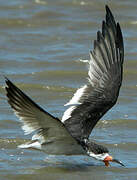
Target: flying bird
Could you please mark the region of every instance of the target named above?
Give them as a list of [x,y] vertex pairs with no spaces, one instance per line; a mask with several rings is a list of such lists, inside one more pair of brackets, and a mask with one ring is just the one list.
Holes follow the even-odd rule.
[[63,154],[68,155],[76,155],[85,154],[96,159],[104,162],[106,166],[110,166],[110,162],[114,162],[118,163],[123,166],[125,165],[120,161],[114,158],[109,154],[109,150],[107,148],[92,141],[90,135],[93,129],[102,116],[116,103],[119,93],[122,82],[123,69],[124,51],[123,39],[121,29],[119,23],[116,23],[113,15],[108,6],[106,4],[106,17],[102,24],[102,31],[97,31],[97,38],[94,43],[93,51],[90,51],[90,59],[88,62],[89,67],[88,70],[88,79],[87,84],[80,88],[76,92],[72,98],[66,105],[68,108],[64,113],[62,119],[55,117],[46,111],[38,105],[32,100],[23,92],[17,87],[7,78],[5,78],[6,86],[5,88],[8,102],[16,114],[22,122],[22,128],[26,134],[32,134],[32,138],[28,143],[22,144],[17,147],[22,148],[32,148],[42,150],[47,153],[59,155]]

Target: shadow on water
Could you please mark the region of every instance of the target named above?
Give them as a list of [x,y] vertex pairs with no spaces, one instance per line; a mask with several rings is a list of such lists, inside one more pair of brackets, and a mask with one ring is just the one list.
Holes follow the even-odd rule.
[[[49,162],[46,160],[43,161],[46,162],[42,164],[43,169],[44,168],[48,168],[50,167],[60,169],[66,171],[74,172],[77,171],[88,171],[88,168],[92,166],[94,167],[96,165],[92,162],[83,162],[85,161],[80,159],[82,158],[80,157],[71,157],[71,158],[63,156],[65,157],[61,158],[61,160],[55,160],[53,156],[53,162]],[[78,158],[77,159],[77,160],[74,159]],[[85,160],[86,161],[86,158]]]
[[[4,139],[0,139],[0,146],[4,148],[4,150],[1,154],[1,159],[3,156],[3,161],[0,162],[1,172],[1,177],[6,177],[11,180],[21,179],[25,180],[29,179],[33,180],[38,179],[42,180],[46,179],[59,180],[65,179],[66,180],[71,178],[73,180],[91,179],[91,177],[98,180],[109,176],[109,174],[114,175],[115,179],[116,178],[120,175],[124,174],[125,177],[125,175],[134,174],[135,170],[136,169],[132,168],[125,167],[125,168],[118,166],[115,164],[111,164],[111,167],[105,167],[103,163],[101,162],[95,161],[91,158],[86,156],[60,156],[48,155],[40,151],[32,150],[28,150],[17,149],[16,146],[20,140],[16,139],[16,141],[14,140],[9,139],[5,140]],[[4,154],[6,154],[5,158]],[[6,165],[5,167],[2,165]],[[7,171],[8,171],[8,175],[7,175]],[[16,166],[16,171],[15,169]]]

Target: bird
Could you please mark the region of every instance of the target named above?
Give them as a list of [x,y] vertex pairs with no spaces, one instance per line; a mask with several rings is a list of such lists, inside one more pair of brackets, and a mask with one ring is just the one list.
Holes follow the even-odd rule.
[[35,149],[43,151],[46,153],[58,155],[79,155],[81,154],[89,156],[95,159],[103,162],[105,166],[110,166],[110,163],[113,162],[120,164],[121,166],[125,165],[119,160],[114,158],[109,154],[109,150],[105,147],[96,143],[92,139],[90,134],[97,123],[107,111],[113,107],[116,103],[118,98],[120,89],[122,82],[123,72],[124,50],[123,36],[120,25],[115,19],[108,5],[105,6],[106,11],[106,15],[105,20],[102,21],[102,30],[97,31],[97,37],[94,43],[93,50],[89,52],[90,58],[88,61],[88,77],[85,85],[79,88],[74,94],[71,100],[65,105],[67,108],[64,113],[61,119],[52,115],[37,104],[27,95],[20,89],[10,80],[6,76],[5,79],[6,86],[5,87],[7,100],[15,114],[21,120],[22,124],[22,128],[25,134],[31,134],[32,136],[30,141],[20,145],[17,147],[26,149],[27,148]]

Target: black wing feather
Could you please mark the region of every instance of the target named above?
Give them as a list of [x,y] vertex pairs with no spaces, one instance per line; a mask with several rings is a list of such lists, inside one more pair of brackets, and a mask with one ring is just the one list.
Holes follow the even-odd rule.
[[76,92],[72,100],[67,104],[71,106],[64,114],[62,120],[72,136],[81,141],[83,139],[88,138],[92,130],[101,117],[116,103],[119,93],[120,88],[122,81],[123,66],[124,54],[124,50],[123,39],[121,29],[119,23],[116,23],[110,9],[106,5],[106,21],[102,21],[102,33],[98,30],[97,36],[97,40],[94,41],[94,50],[90,53],[91,59],[89,62],[89,84],[82,88],[81,89],[82,94],[79,98],[77,103],[74,101],[75,97],[80,90]]
[[53,116],[43,109],[33,101],[24,93],[17,87],[7,78],[6,79],[6,84],[7,86],[5,88],[7,93],[8,101],[15,113],[22,121],[23,125],[22,126],[23,131],[24,129],[25,134],[29,134],[33,132],[34,132],[34,136],[32,138],[33,140],[37,138],[40,142],[41,144],[46,142],[48,141],[52,141],[53,139],[70,138],[71,140],[71,137],[66,129],[59,119]]

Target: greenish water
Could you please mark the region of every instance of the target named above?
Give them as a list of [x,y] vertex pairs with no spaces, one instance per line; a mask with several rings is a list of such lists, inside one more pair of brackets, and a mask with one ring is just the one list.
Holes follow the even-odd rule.
[[[0,2],[0,91],[0,179],[3,180],[19,179],[24,180],[38,179],[57,180],[84,180],[82,179],[91,180],[109,179],[118,180],[133,180],[137,179],[137,84],[137,2],[128,0],[126,1],[107,1],[73,0],[69,1],[65,0],[52,1],[48,0],[34,0],[30,1],[22,0],[16,0],[12,1],[6,0]],[[17,149],[17,146],[31,137],[29,136],[24,136],[23,132],[20,127],[20,123],[13,113],[5,98],[5,93],[3,88],[4,82],[3,74],[5,75],[20,87],[24,91],[49,112],[56,116],[61,117],[65,109],[64,105],[71,97],[76,90],[86,82],[87,70],[85,64],[79,61],[79,59],[88,59],[88,52],[92,49],[97,30],[101,27],[101,22],[105,15],[104,7],[107,2],[110,6],[117,20],[120,22],[124,36],[125,50],[124,79],[117,105],[103,117],[91,134],[91,138],[104,145],[107,146],[113,156],[121,160],[127,166],[124,168],[112,163],[112,167],[106,168],[102,162],[98,162],[86,156],[74,156],[70,157],[64,156],[51,156],[38,151]]]

